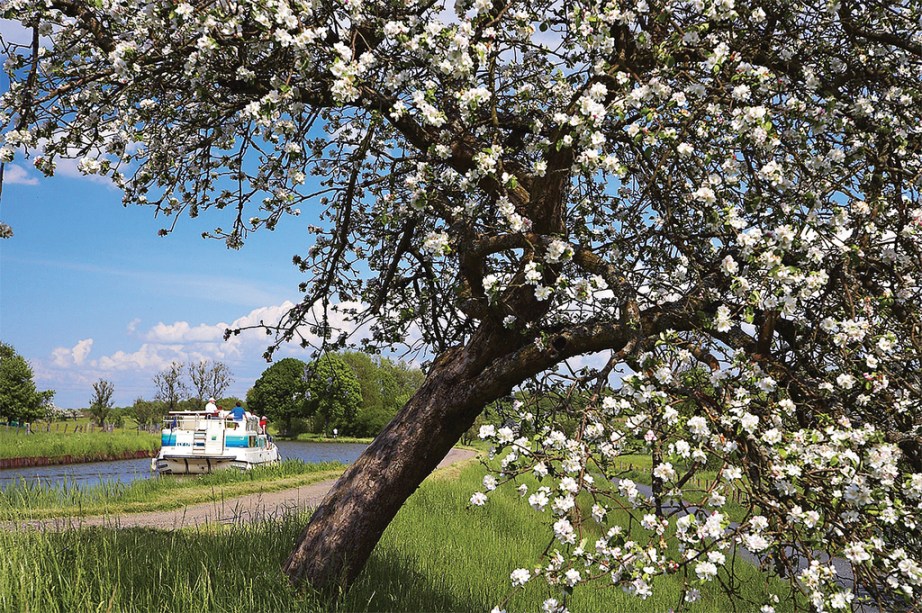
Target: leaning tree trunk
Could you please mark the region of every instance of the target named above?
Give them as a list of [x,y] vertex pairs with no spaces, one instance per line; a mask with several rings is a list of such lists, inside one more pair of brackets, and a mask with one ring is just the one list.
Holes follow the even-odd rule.
[[482,329],[467,346],[447,351],[435,361],[423,385],[360,457],[340,478],[316,510],[285,565],[285,571],[294,583],[305,582],[315,589],[334,592],[338,588],[347,589],[362,569],[385,529],[404,503],[473,423],[486,404],[510,392],[512,386],[507,377],[491,376],[489,365],[495,356],[511,353],[510,339],[493,336]]

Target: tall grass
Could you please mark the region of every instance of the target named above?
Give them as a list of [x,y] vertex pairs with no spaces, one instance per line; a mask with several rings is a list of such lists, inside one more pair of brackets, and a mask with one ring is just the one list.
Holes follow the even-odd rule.
[[[0,534],[0,611],[336,611],[487,611],[501,602],[509,611],[536,611],[550,592],[538,579],[510,595],[509,574],[514,568],[531,566],[544,549],[546,532],[536,514],[511,489],[495,492],[486,508],[469,508],[468,500],[484,473],[473,463],[445,478],[429,479],[397,515],[352,590],[337,603],[292,591],[280,569],[308,516],[304,514],[250,525],[212,526],[173,532],[138,529],[87,529],[61,533],[28,531]],[[655,595],[643,602],[608,584],[577,589],[569,606],[573,612],[665,611],[678,605],[682,577],[675,576],[658,579]],[[751,566],[740,565],[741,598],[763,602],[772,588],[783,595],[783,587],[765,582]],[[692,610],[705,611],[753,610],[759,608],[721,596],[717,584],[709,583],[702,588],[703,598]],[[789,609],[783,599],[779,610]]]
[[224,470],[208,474],[192,476],[167,476],[136,480],[129,483],[107,481],[91,486],[70,481],[55,484],[23,480],[8,486],[0,492],[0,518],[5,520],[97,515],[170,509],[193,503],[209,501],[256,492],[266,492],[295,487],[338,475],[345,468],[340,462],[306,463],[296,460],[289,460],[270,466],[260,466],[248,471]]
[[50,457],[71,456],[84,458],[105,459],[117,457],[126,452],[145,451],[156,452],[160,447],[160,435],[128,429],[111,432],[49,432],[37,431],[27,435],[20,430],[0,428],[0,458],[41,457]]

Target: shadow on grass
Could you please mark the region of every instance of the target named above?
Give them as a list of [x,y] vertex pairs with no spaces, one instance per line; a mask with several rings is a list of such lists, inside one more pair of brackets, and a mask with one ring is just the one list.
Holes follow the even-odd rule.
[[454,593],[443,577],[433,577],[417,570],[415,559],[395,552],[373,555],[357,581],[343,600],[333,610],[354,612],[423,611],[440,612],[484,610],[481,602],[471,596],[467,597]]

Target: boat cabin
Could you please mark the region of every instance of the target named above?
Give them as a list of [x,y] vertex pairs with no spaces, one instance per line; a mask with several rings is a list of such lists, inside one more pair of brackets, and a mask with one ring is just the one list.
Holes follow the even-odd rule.
[[232,467],[248,469],[254,465],[278,461],[277,449],[269,436],[259,428],[258,419],[235,420],[231,417],[222,418],[205,411],[171,411],[165,419],[161,433],[161,451],[152,463],[152,467],[159,472],[176,473],[210,472],[216,468]]

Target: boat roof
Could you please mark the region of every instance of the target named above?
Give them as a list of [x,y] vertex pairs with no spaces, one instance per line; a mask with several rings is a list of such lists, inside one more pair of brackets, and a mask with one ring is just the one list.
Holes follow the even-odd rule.
[[168,415],[175,415],[179,416],[186,415],[204,415],[211,414],[211,412],[204,409],[198,410],[190,411],[186,410],[182,411],[169,411]]

